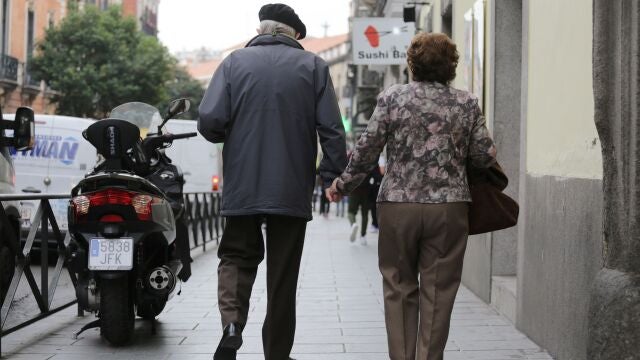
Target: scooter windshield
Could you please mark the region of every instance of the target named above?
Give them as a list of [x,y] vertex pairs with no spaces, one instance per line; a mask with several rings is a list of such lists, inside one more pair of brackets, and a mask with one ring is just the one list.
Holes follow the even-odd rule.
[[140,102],[130,102],[118,106],[111,111],[110,118],[115,119],[124,120],[137,126],[140,130],[141,137],[145,138],[148,131],[155,132],[158,126],[162,124],[162,118],[157,108],[148,104]]

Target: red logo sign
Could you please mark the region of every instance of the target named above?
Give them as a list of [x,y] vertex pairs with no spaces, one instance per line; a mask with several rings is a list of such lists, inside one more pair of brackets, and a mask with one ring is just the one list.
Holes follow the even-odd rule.
[[365,35],[367,38],[370,44],[373,48],[377,48],[379,46],[380,34],[377,29],[373,26],[369,25],[366,29],[365,31]]

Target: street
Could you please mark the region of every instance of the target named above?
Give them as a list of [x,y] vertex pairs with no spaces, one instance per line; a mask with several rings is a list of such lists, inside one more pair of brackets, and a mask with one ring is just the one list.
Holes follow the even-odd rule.
[[[23,275],[15,295],[10,312],[5,324],[5,330],[30,319],[40,313],[36,302],[25,276]],[[54,297],[52,309],[74,300],[76,296],[71,280],[66,269],[63,270],[59,280]],[[33,265],[31,269],[38,285],[40,288],[40,281],[41,277],[40,272],[41,266]],[[49,270],[49,281],[51,281],[55,267],[50,265]]]
[[[377,245],[376,234],[368,233],[368,246],[348,242],[349,227],[346,218],[335,218],[332,214],[329,220],[319,217],[309,223],[299,282],[298,299],[298,323],[295,343],[292,356],[299,360],[325,359],[340,360],[367,360],[388,359],[381,290],[381,279],[377,267]],[[129,346],[122,348],[112,348],[101,339],[97,329],[87,331],[75,340],[72,334],[94,318],[91,314],[77,319],[74,306],[2,339],[3,356],[9,359],[174,359],[210,359],[221,334],[219,313],[216,307],[217,281],[217,259],[215,251],[211,250],[195,256],[192,278],[182,286],[182,294],[170,301],[164,312],[158,317],[158,334],[151,337],[149,324],[137,319],[135,337]],[[552,359],[525,336],[517,331],[514,326],[465,288],[461,288],[453,314],[451,334],[444,358],[450,360]],[[237,357],[244,360],[262,359],[261,327],[266,305],[265,270],[262,265],[254,288],[249,322],[243,334],[245,342]]]

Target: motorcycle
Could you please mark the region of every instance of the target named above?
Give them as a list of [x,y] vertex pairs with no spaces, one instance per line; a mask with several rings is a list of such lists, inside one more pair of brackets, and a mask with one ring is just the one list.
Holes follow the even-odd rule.
[[[95,122],[83,132],[83,136],[96,148],[101,160],[91,173],[73,188],[68,210],[69,229],[73,239],[68,258],[68,266],[77,275],[76,292],[80,308],[85,311],[97,313],[98,320],[84,326],[77,335],[89,328],[99,327],[102,336],[113,346],[125,345],[133,336],[135,315],[152,321],[152,331],[155,331],[155,319],[174,295],[179,284],[181,271],[185,265],[185,245],[188,259],[188,238],[176,240],[176,228],[184,212],[182,201],[183,176],[162,151],[176,140],[198,136],[194,133],[176,134],[163,133],[163,128],[168,120],[188,110],[191,104],[185,98],[172,101],[166,116],[161,117],[158,110],[150,105],[138,102],[123,104],[112,110],[109,118]],[[147,133],[156,127],[158,132]]]

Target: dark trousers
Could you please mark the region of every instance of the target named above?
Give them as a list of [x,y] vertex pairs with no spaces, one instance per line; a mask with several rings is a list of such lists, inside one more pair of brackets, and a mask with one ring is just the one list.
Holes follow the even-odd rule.
[[323,191],[320,195],[320,206],[319,213],[322,214],[328,214],[330,209],[330,203]]
[[262,332],[265,360],[288,360],[294,341],[296,322],[296,289],[307,221],[301,218],[273,215],[227,216],[225,230],[218,251],[220,262],[218,269],[218,301],[223,327],[230,323],[236,323],[242,328],[246,325],[250,306],[250,298],[258,267],[264,257],[265,247],[261,229],[261,224],[266,222],[267,284],[267,310]]
[[379,228],[378,221],[377,208],[376,203],[379,190],[379,186],[376,186],[370,190],[369,197],[370,211],[371,209],[372,224],[375,228]]
[[356,216],[360,208],[362,218],[361,221],[361,225],[360,232],[362,237],[366,235],[368,220],[368,212],[370,207],[368,194],[351,194],[348,199],[348,217],[351,225],[356,222]]
[[385,312],[389,350],[390,360],[442,360],[449,332],[451,314],[460,283],[468,232],[468,203],[426,204],[396,203],[384,202],[378,205],[380,231],[379,236],[379,267],[383,277],[383,285]]

